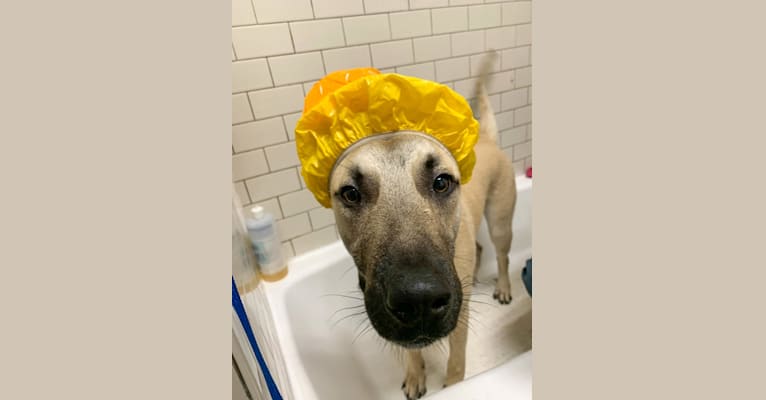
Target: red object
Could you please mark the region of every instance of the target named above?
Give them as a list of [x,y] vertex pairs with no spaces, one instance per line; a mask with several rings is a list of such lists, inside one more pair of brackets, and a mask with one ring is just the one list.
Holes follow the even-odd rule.
[[532,178],[532,167],[528,167],[530,168],[527,168],[526,173],[526,177],[531,178]]

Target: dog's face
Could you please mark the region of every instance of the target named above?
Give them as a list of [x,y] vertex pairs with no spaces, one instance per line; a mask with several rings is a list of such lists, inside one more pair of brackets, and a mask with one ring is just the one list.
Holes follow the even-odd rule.
[[423,347],[449,334],[456,326],[462,301],[462,286],[453,264],[454,246],[460,222],[459,207],[460,176],[458,166],[452,155],[434,139],[421,133],[404,131],[367,138],[348,149],[336,164],[330,178],[330,190],[337,226],[343,242],[355,261],[368,317],[376,331],[385,339],[408,348]]

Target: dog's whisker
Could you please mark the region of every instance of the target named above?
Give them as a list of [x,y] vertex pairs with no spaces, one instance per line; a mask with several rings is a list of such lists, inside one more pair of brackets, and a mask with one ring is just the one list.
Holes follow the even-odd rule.
[[345,316],[336,321],[331,325],[331,329],[333,329],[338,326],[341,322],[347,319],[359,316],[364,314],[366,312],[364,311],[360,311],[362,312],[353,313]]
[[326,294],[321,296],[322,297],[338,297],[350,299],[354,300],[363,301],[363,298],[356,297],[347,295],[339,294]]

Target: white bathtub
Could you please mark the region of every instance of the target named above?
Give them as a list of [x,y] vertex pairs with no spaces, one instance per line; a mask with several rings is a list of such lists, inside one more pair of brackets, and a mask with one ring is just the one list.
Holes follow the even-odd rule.
[[[288,276],[280,282],[264,283],[276,335],[286,368],[291,392],[295,400],[331,400],[386,399],[401,400],[405,398],[400,388],[404,374],[401,359],[371,328],[365,314],[350,316],[354,312],[364,311],[362,307],[341,310],[362,304],[353,262],[340,241],[295,258],[290,263]],[[428,391],[426,397],[430,399],[531,399],[532,373],[531,350],[531,300],[521,283],[520,272],[526,260],[531,257],[531,178],[517,177],[518,199],[513,226],[514,236],[510,256],[513,302],[509,305],[501,305],[491,298],[497,273],[494,252],[484,223],[479,233],[479,240],[484,249],[474,296],[473,311],[470,324],[466,362],[466,380],[442,390],[446,370],[446,339],[442,350],[425,351]]]

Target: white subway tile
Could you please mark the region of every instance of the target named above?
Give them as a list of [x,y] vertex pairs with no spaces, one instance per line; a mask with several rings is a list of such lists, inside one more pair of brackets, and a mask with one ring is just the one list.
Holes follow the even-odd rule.
[[502,5],[502,21],[503,25],[527,23],[531,22],[531,3],[529,0],[524,2],[516,2],[506,3]]
[[526,139],[526,126],[522,126],[501,132],[501,147],[507,147],[524,142]]
[[252,201],[256,202],[300,189],[300,184],[295,169],[289,169],[257,177],[246,181],[246,185]]
[[532,155],[530,155],[530,156],[524,159],[524,171],[526,171],[526,169],[532,167]]
[[413,59],[412,42],[408,39],[406,40],[402,40],[376,44],[371,45],[373,66],[377,68],[384,68],[412,63]]
[[[481,66],[488,55],[486,52],[481,54],[475,55],[470,56],[470,60],[471,76],[478,76],[480,72]],[[501,57],[498,55],[494,60],[491,65],[489,72],[497,72],[501,70]]]
[[236,57],[233,46],[232,44],[232,50],[231,48],[232,53],[231,60],[232,61],[236,60]]
[[343,23],[347,44],[351,45],[389,40],[391,36],[388,18],[386,14],[352,17],[343,17]]
[[530,122],[531,123],[526,126],[527,128],[527,137],[526,135],[527,140],[532,140],[532,128],[533,124]]
[[499,26],[501,25],[501,4],[489,4],[485,5],[469,6],[469,26],[470,30],[487,28]]
[[365,10],[367,14],[393,11],[408,10],[408,0],[364,0]]
[[316,18],[322,18],[363,14],[363,0],[313,0],[314,14]]
[[232,26],[254,24],[256,23],[255,16],[250,0],[232,0]]
[[436,80],[435,75],[435,68],[433,62],[426,62],[428,63],[415,64],[399,67],[396,69],[396,73],[404,75],[416,77],[429,80],[434,81]]
[[369,46],[367,45],[360,45],[362,46],[347,47],[336,49],[323,51],[323,56],[327,73],[339,70],[364,67],[368,67],[372,65]]
[[281,240],[284,241],[303,235],[311,231],[311,225],[307,214],[303,213],[277,221],[277,229]]
[[[525,173],[524,161],[522,160],[518,160],[520,161],[514,161],[512,164],[515,175],[524,175]],[[508,156],[511,160],[513,160],[512,153],[512,147],[510,148],[504,149],[504,151]]]
[[526,66],[530,64],[530,46],[525,46],[523,47],[514,48],[502,51],[502,65],[503,69],[509,69],[522,67]]
[[491,94],[498,93],[510,90],[513,88],[514,75],[513,71],[504,71],[506,72],[495,73],[490,75],[487,90],[487,92]]
[[234,183],[234,188],[237,195],[239,201],[241,205],[249,204],[250,202],[249,196],[247,192],[246,188],[243,182],[238,182]]
[[434,8],[435,7],[445,7],[449,5],[447,0],[410,0],[410,9]]
[[481,4],[483,0],[449,0],[449,6],[462,5],[477,4]]
[[259,23],[267,23],[285,21],[309,19],[313,18],[313,13],[310,0],[252,0],[255,9],[256,17]]
[[489,95],[489,100],[493,110],[496,111],[501,110],[501,98],[500,94]]
[[503,111],[514,109],[527,105],[528,93],[528,88],[519,89],[503,92],[501,102]]
[[279,196],[279,200],[284,216],[288,217],[299,213],[307,211],[320,206],[320,205],[315,199],[313,193],[306,189]]
[[279,219],[283,218],[282,215],[281,209],[277,200],[277,198],[271,198],[271,199],[252,204],[246,207],[244,211],[246,216],[250,213],[250,209],[257,205],[263,207],[266,212],[272,215],[275,219]]
[[282,253],[284,258],[285,256],[285,260],[288,260],[295,256],[295,253],[291,242],[290,241],[286,241],[282,243]]
[[514,115],[512,110],[507,112],[500,112],[495,114],[497,126],[498,131],[501,131],[512,128],[514,125]]
[[265,59],[256,59],[254,60],[238,61],[232,63],[232,92],[239,92],[269,87],[273,86],[267,63]]
[[328,19],[322,20],[289,23],[296,52],[310,51],[344,46],[345,44],[343,29],[340,19]]
[[327,208],[321,207],[311,210],[309,213],[311,224],[313,229],[316,230],[335,223],[334,213],[332,208]]
[[245,94],[238,94],[232,96],[232,123],[235,124],[253,120],[253,117],[248,100]]
[[441,82],[467,78],[470,76],[470,66],[469,57],[462,57],[458,58],[453,58],[435,62],[437,80]]
[[257,150],[244,153],[236,154],[232,156],[232,177],[234,181],[237,181],[264,174],[268,172],[268,167],[262,150]]
[[234,126],[232,128],[232,143],[236,153],[284,142],[287,140],[282,122],[280,117],[276,117]]
[[396,68],[392,68],[394,67],[390,68],[378,69],[382,74],[393,73],[397,72],[396,71]]
[[290,35],[288,24],[275,24],[271,25],[260,25],[232,28],[232,39],[238,59],[254,58],[282,54],[293,53],[293,47]]
[[525,68],[517,69],[516,72],[516,80],[515,85],[517,88],[520,87],[530,86],[532,83],[532,79],[531,75],[532,69],[530,66]]
[[296,172],[300,182],[301,188],[305,188],[307,187],[305,183],[304,179],[301,172],[301,167],[299,166],[297,167],[296,168]]
[[296,144],[293,140],[282,144],[268,147],[265,150],[269,166],[272,171],[283,169],[288,167],[295,166],[300,164],[297,154]]
[[528,95],[528,104],[532,104],[532,94],[533,92],[530,88]]
[[524,158],[532,155],[532,146],[531,141],[527,141],[513,146],[513,160],[520,160]]
[[321,79],[325,74],[321,54],[320,52],[298,54],[276,57],[272,57],[268,59],[275,85],[281,85]]
[[468,14],[467,7],[452,7],[450,8],[439,8],[431,10],[433,23],[433,33],[436,34],[461,31],[464,31],[468,29]]
[[452,50],[452,56],[456,56],[480,53],[485,50],[484,40],[484,31],[471,31],[451,34]]
[[295,130],[298,120],[302,117],[302,112],[297,112],[299,113],[294,113],[283,116],[285,128],[289,140],[295,140]]
[[446,58],[450,56],[450,35],[442,35],[440,36],[436,36],[414,39],[415,61],[420,62],[442,58]]
[[391,13],[390,16],[391,34],[393,39],[405,38],[429,35],[431,34],[431,18],[429,10],[421,10],[417,11]]
[[526,124],[531,122],[532,113],[531,112],[531,106],[525,106],[514,111],[515,113],[514,119],[517,126]]
[[532,36],[531,24],[522,25],[516,26],[516,46],[526,45],[530,45],[532,41]]
[[509,48],[515,46],[516,36],[516,27],[509,26],[507,27],[503,27],[488,29],[486,31],[486,46],[487,50],[499,50]]
[[296,254],[300,255],[323,246],[333,243],[337,240],[337,234],[334,226],[330,226],[317,231],[316,231],[306,235],[295,238],[292,241]]
[[302,110],[304,96],[301,84],[270,89],[266,89],[248,93],[255,118],[260,119],[268,117],[290,113]]
[[475,91],[475,87],[478,80],[477,78],[471,78],[454,82],[454,90],[460,94],[466,99],[470,99],[474,98],[476,94]]

